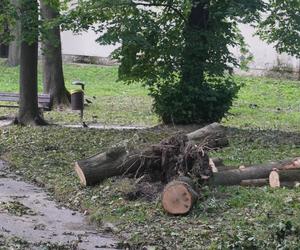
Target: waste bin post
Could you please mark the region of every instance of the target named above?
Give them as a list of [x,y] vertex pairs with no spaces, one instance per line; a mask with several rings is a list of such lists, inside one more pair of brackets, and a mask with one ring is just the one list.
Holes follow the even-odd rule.
[[[81,121],[83,121],[83,117],[84,101],[84,95],[85,83],[79,80],[77,80],[72,82],[72,85],[76,85],[81,87],[81,95],[77,90],[77,94],[74,98],[74,100],[72,103],[72,93],[71,95],[71,99],[72,109],[75,110],[80,110],[80,115]],[[75,104],[73,109],[73,102],[77,103]],[[73,94],[75,94],[74,92]]]
[[80,115],[81,121],[83,120],[83,116],[84,102],[84,94],[83,90],[79,89],[80,90],[75,90],[71,92],[71,104],[72,110],[80,110]]

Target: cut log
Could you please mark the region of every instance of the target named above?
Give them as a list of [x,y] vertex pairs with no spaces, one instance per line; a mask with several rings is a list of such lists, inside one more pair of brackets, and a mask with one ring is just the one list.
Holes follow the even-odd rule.
[[208,180],[208,184],[214,186],[224,185],[225,186],[236,185],[240,185],[243,180],[257,179],[268,178],[271,171],[275,168],[279,170],[296,169],[300,169],[300,158],[296,158],[294,159],[290,159],[277,162],[273,162],[268,164],[253,166],[248,167],[241,169],[236,169],[215,173],[214,172],[213,177]]
[[274,188],[276,187],[280,187],[280,184],[279,175],[277,171],[278,170],[275,170],[271,171],[271,172],[269,176],[269,183],[270,187]]
[[202,145],[209,149],[214,149],[224,147],[229,145],[229,141],[228,141],[226,128],[218,123],[213,123],[211,124],[206,126],[202,128],[188,134],[187,135],[188,140],[192,143],[195,144]]
[[187,177],[184,179],[174,180],[166,185],[162,193],[162,199],[161,197],[163,207],[166,212],[173,215],[181,215],[186,214],[190,211],[198,197],[197,193],[196,192],[193,188],[191,184],[192,181],[188,178]]
[[265,186],[269,184],[269,179],[265,178],[261,178],[263,179],[254,179],[246,180],[242,180],[240,184],[242,186],[249,186],[258,187]]
[[139,157],[133,155],[129,155],[127,151],[126,146],[118,146],[112,148],[108,151],[100,154],[97,154],[91,157],[84,160],[77,161],[75,164],[75,170],[80,179],[80,183],[84,186],[89,186],[97,184],[100,181],[108,177],[121,175],[127,172],[131,173],[132,172],[137,171],[141,163]]
[[275,170],[271,171],[270,175],[269,176],[269,181],[270,187],[276,188],[274,187],[291,186],[295,186],[297,182],[300,182],[300,170],[298,169],[290,169],[288,170],[280,170],[282,171]]
[[191,173],[197,176],[209,177],[212,171],[209,165],[209,160],[207,155],[203,150],[201,146],[194,146],[197,144],[203,145],[206,149],[219,147],[228,145],[228,140],[226,136],[226,129],[217,122],[188,134],[173,137],[168,140],[164,140],[160,144],[152,146],[143,150],[128,150],[126,146],[119,146],[111,148],[108,152],[100,153],[86,159],[80,160],[75,163],[75,170],[80,179],[81,185],[86,186],[95,185],[106,178],[123,175],[131,173],[142,173],[146,168],[151,172],[159,173],[166,182],[174,178],[177,174],[182,173],[182,169],[178,168],[178,163],[173,160],[181,161],[179,165],[188,164],[189,168],[185,167],[184,171],[187,172],[193,169]]

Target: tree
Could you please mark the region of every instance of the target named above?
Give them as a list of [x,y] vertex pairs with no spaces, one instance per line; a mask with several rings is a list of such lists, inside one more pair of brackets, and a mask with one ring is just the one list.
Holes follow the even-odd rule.
[[[154,99],[154,109],[164,122],[185,123],[219,121],[226,113],[230,107],[238,89],[231,76],[232,67],[239,64],[228,50],[230,46],[240,46],[245,52],[245,43],[238,29],[238,22],[251,23],[259,21],[261,12],[265,10],[266,6],[263,0],[248,1],[244,0],[188,0],[184,1],[176,0],[143,1],[133,0],[100,1],[88,0],[80,3],[71,15],[75,20],[75,30],[85,29],[91,26],[100,34],[98,41],[102,44],[111,44],[122,43],[121,47],[114,52],[113,57],[120,60],[119,78],[127,83],[139,81],[149,88],[150,94]],[[95,26],[91,23],[101,23]]]
[[67,90],[65,86],[62,63],[61,43],[60,28],[59,23],[55,22],[59,18],[59,1],[53,1],[51,2],[43,0],[39,3],[41,3],[41,11],[42,17],[47,24],[53,22],[55,23],[49,26],[43,33],[42,45],[43,53],[43,87],[44,93],[50,94],[51,98],[51,103],[56,106],[62,106],[70,104],[70,94]]
[[[20,63],[20,54],[21,34],[21,29],[20,25],[21,25],[19,20],[16,20],[16,21],[13,27],[10,28],[13,37],[14,37],[12,41],[9,43],[8,58],[7,62],[9,66],[18,66]],[[16,9],[19,8],[19,0],[11,0],[12,5],[15,6]]]
[[[20,0],[19,6],[20,12],[15,11],[15,6],[8,0],[3,0],[0,4],[0,26],[7,22],[9,27],[14,27],[18,19],[20,20],[21,32],[21,36],[20,41],[21,45],[20,60],[20,96],[19,111],[17,119],[17,122],[25,125],[29,124],[40,125],[46,125],[46,123],[41,116],[38,108],[37,89],[37,70],[38,48],[38,42],[39,36],[42,32],[44,38],[49,34],[46,32],[53,32],[53,25],[59,26],[55,19],[45,23],[41,23],[39,17],[39,9],[37,0]],[[8,42],[12,40],[12,36],[7,35],[4,31],[0,29],[0,38]],[[45,0],[45,3],[53,3],[54,1]],[[54,24],[50,24],[53,20]],[[10,10],[5,12],[4,10]]]
[[20,67],[20,94],[19,111],[15,122],[26,125],[45,125],[46,123],[40,115],[38,107],[37,88],[37,71],[38,49],[39,22],[38,5],[37,0],[20,0],[19,14],[16,10],[15,6],[8,0],[4,0],[0,2],[0,38],[7,43],[13,40],[12,32],[5,32],[5,30],[1,28],[5,24],[10,28],[16,24],[16,20],[20,19],[21,29],[21,38]]
[[20,67],[20,96],[19,111],[17,119],[17,122],[24,125],[46,125],[46,123],[41,116],[38,107],[38,100],[37,96],[38,94],[37,73],[38,51],[39,18],[38,11],[38,5],[37,0],[20,0],[21,28],[22,39],[21,44]]

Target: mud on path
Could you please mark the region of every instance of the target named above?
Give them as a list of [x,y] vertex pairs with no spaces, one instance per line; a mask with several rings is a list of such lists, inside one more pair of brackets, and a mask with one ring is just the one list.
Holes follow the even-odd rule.
[[23,181],[17,176],[9,172],[6,163],[0,160],[0,249],[75,249],[116,249],[117,243],[109,236],[101,235],[94,226],[89,225],[84,215],[74,211],[58,206],[43,189],[27,183]]

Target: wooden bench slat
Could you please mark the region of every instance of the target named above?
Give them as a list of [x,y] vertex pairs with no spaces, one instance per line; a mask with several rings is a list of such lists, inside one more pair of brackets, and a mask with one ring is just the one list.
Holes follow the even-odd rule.
[[0,97],[0,101],[4,101],[17,102],[19,101],[19,97],[12,97],[7,96],[3,97]]
[[[5,96],[15,97],[19,97],[19,93],[12,93],[4,92],[0,92],[0,97]],[[50,99],[50,95],[48,94],[38,94],[39,99],[40,98],[43,98]]]
[[[38,96],[38,100],[39,108],[42,108],[46,110],[51,110],[50,105],[50,101],[51,99],[49,94],[39,94]],[[0,92],[0,101],[7,102],[19,102],[19,93],[18,93]],[[19,106],[4,105],[0,105],[0,107],[8,107],[12,108],[12,107],[16,108]]]

